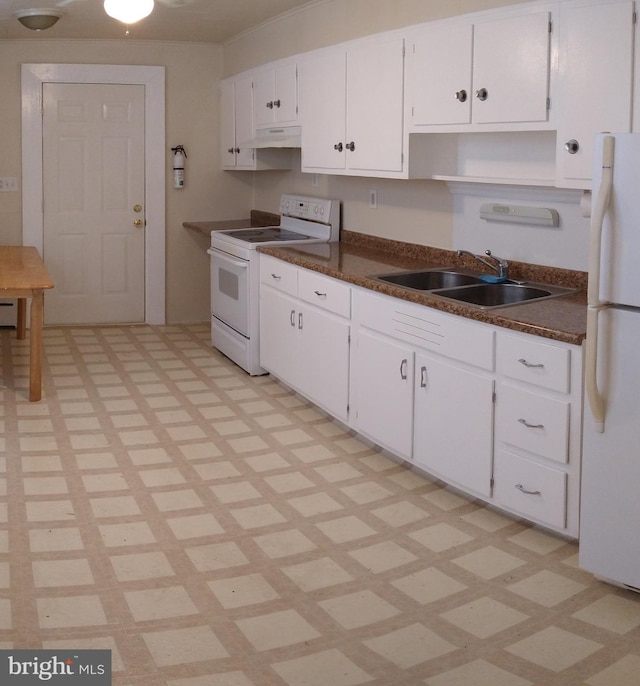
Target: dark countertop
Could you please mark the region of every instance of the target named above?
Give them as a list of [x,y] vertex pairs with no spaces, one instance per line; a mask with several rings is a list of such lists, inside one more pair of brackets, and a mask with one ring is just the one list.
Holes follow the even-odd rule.
[[452,266],[477,270],[479,265],[471,258],[458,256],[452,251],[382,239],[342,230],[340,242],[336,243],[259,248],[260,251],[283,260],[368,289],[454,314],[521,332],[580,346],[586,335],[586,299],[587,273],[510,261],[510,276],[515,279],[526,280],[579,289],[575,294],[563,296],[490,310],[483,310],[465,304],[439,298],[424,292],[412,291],[368,278],[373,275],[405,270]]
[[211,221],[189,221],[183,222],[183,227],[199,234],[209,237],[212,231],[234,229],[251,228],[265,226],[276,226],[280,224],[280,215],[278,214],[256,210],[251,210],[249,219]]

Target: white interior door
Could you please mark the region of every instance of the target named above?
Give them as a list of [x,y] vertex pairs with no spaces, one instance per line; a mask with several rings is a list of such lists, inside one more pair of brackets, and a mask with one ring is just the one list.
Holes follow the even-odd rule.
[[145,94],[143,85],[44,83],[43,88],[43,160],[44,232],[43,258],[56,286],[48,297],[45,318],[46,324],[74,324],[145,322],[145,148]]

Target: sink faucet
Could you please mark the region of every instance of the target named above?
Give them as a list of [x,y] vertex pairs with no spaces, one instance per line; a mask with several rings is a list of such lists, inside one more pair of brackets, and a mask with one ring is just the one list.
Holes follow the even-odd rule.
[[509,266],[507,261],[492,254],[491,250],[487,249],[484,254],[493,261],[490,261],[483,257],[466,250],[457,250],[457,255],[460,256],[467,254],[491,269],[497,272],[498,276],[505,279],[508,278],[508,272]]

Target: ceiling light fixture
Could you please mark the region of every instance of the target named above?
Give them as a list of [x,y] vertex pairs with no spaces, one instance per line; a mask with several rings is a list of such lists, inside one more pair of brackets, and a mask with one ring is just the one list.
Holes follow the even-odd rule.
[[133,24],[148,16],[154,10],[154,0],[104,0],[104,8],[106,13],[110,16],[126,24]]
[[36,31],[42,31],[50,28],[55,25],[63,14],[62,11],[54,9],[27,9],[14,12],[14,15],[22,25],[29,29]]

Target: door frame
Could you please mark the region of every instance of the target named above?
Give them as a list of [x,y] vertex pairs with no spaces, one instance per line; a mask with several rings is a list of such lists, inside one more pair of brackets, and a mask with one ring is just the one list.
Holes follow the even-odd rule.
[[165,68],[160,66],[100,65],[74,64],[22,64],[22,181],[23,245],[35,246],[42,255],[44,241],[43,166],[42,93],[44,83],[113,84],[143,85],[145,89],[145,198],[146,216],[145,245],[145,324],[165,325],[166,288],[165,269],[166,254],[165,185]]

